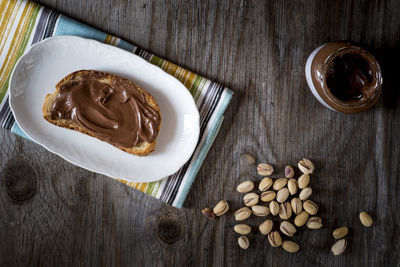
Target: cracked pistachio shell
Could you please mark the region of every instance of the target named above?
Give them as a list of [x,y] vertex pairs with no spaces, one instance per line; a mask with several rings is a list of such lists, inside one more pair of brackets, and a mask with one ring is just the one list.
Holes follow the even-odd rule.
[[303,173],[308,174],[312,174],[315,168],[314,164],[308,159],[304,158],[298,162],[298,167]]
[[220,216],[224,214],[229,210],[229,206],[227,202],[228,201],[222,200],[221,201],[217,203],[215,207],[214,206],[213,211],[216,216]]
[[251,216],[252,212],[248,207],[242,207],[234,213],[235,220],[237,221],[241,221],[245,220]]
[[269,233],[268,236],[269,243],[274,247],[278,247],[282,244],[282,240],[280,235],[278,231],[273,231]]
[[274,200],[270,202],[269,207],[271,214],[275,216],[279,214],[279,204],[275,201]]
[[301,212],[303,208],[303,204],[301,200],[298,198],[292,198],[291,202],[291,206],[294,213],[297,215]]
[[298,183],[296,179],[292,178],[290,179],[289,180],[287,185],[290,195],[293,195],[297,193],[298,189]]
[[252,206],[257,204],[259,200],[259,195],[255,193],[247,193],[243,198],[244,204],[247,206]]
[[274,170],[273,166],[269,164],[265,163],[260,163],[259,165],[258,163],[257,169],[257,173],[262,176],[267,176],[272,174]]
[[265,191],[269,189],[273,184],[273,180],[270,177],[266,177],[260,182],[259,186],[259,190],[261,191]]

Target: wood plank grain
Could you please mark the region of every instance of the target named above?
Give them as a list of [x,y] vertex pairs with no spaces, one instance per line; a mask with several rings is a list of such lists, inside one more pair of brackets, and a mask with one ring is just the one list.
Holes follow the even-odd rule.
[[[19,266],[147,266],[384,266],[400,266],[400,231],[398,221],[400,217],[400,144],[397,140],[400,135],[400,116],[397,66],[400,61],[400,2],[395,0],[311,1],[122,1],[39,0],[39,2],[107,32],[111,33],[185,67],[230,87],[236,93],[227,111],[223,125],[191,189],[183,209],[178,210],[111,179],[76,167],[37,145],[0,129],[0,240],[0,265]],[[273,249],[265,238],[255,232],[250,235],[250,248],[244,251],[237,246],[237,236],[232,229],[235,223],[232,212],[211,222],[201,215],[201,208],[212,206],[221,199],[228,199],[233,210],[242,206],[241,195],[235,191],[237,184],[244,179],[260,180],[253,165],[244,161],[246,152],[253,155],[257,161],[273,162],[277,170],[276,178],[281,175],[286,164],[295,165],[304,155],[315,162],[317,170],[311,182],[314,191],[311,199],[320,205],[319,213],[324,223],[323,229],[315,231],[303,229],[292,239],[300,242],[301,252],[291,255],[279,248]],[[324,42],[343,39],[362,44],[373,52],[382,63],[384,82],[383,96],[373,109],[358,115],[345,115],[331,112],[318,103],[307,88],[303,72],[306,59],[313,49]],[[32,197],[22,200],[9,197],[5,175],[11,166],[23,166],[27,174],[37,173],[37,189]],[[329,250],[334,241],[330,235],[332,229],[342,225],[350,226],[349,244],[343,256],[334,257]],[[373,214],[375,225],[370,228],[362,228],[357,215],[363,209]],[[256,227],[263,218],[250,218],[249,223]]]

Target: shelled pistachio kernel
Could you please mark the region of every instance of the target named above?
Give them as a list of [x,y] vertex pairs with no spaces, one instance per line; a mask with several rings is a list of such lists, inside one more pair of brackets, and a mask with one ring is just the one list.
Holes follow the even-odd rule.
[[241,221],[245,220],[251,216],[252,212],[248,207],[242,207],[234,213],[235,220],[237,221]]
[[304,201],[308,199],[311,195],[312,193],[312,189],[311,187],[307,187],[303,189],[302,189],[299,195],[300,200]]
[[286,202],[280,204],[279,215],[280,218],[284,220],[288,220],[292,215],[292,209],[290,203]]
[[298,198],[292,198],[291,202],[291,206],[294,213],[297,215],[301,212],[303,208],[303,204],[301,200]]
[[262,223],[259,226],[259,230],[262,235],[267,235],[271,232],[273,225],[273,224],[272,220],[268,219],[266,220]]
[[288,199],[289,195],[289,191],[287,187],[285,187],[281,189],[277,192],[276,199],[279,203],[283,203],[284,202]]
[[292,178],[288,180],[288,184],[287,185],[290,195],[293,195],[297,193],[298,189],[298,183],[296,179]]
[[311,215],[313,215],[317,214],[318,210],[318,205],[312,201],[308,199],[309,200],[307,200],[303,203],[303,207],[305,211]]
[[306,224],[307,221],[309,217],[309,215],[306,211],[302,211],[301,213],[296,216],[294,220],[294,224],[298,227],[300,227]]
[[365,227],[369,227],[373,225],[373,220],[371,216],[367,213],[364,211],[362,211],[359,216],[361,222]]
[[306,224],[309,229],[318,229],[322,228],[323,224],[322,226],[322,219],[319,217],[314,216],[309,218]]
[[260,163],[259,165],[258,163],[257,169],[257,173],[262,176],[267,176],[272,174],[274,170],[273,166],[269,164],[265,163]]
[[211,219],[215,219],[215,215],[212,209],[208,208],[206,208],[202,210],[202,214],[208,218]]
[[295,226],[291,223],[288,221],[282,221],[280,225],[280,229],[281,233],[282,233],[290,237],[292,237],[296,232],[297,231]]
[[339,239],[343,238],[347,235],[349,231],[348,227],[344,226],[339,228],[338,228],[333,231],[332,235],[335,239]]
[[271,191],[266,191],[261,193],[260,196],[261,200],[264,202],[268,202],[274,200],[276,196],[276,193],[275,192],[270,190]]
[[300,189],[304,189],[305,188],[309,185],[310,181],[310,175],[308,174],[302,174],[298,179],[298,185]]
[[243,235],[247,235],[248,234],[251,232],[251,227],[249,225],[245,224],[238,224],[234,226],[234,231],[239,234]]
[[272,200],[269,205],[269,207],[271,214],[275,216],[279,214],[279,205],[276,201]]
[[275,191],[279,191],[281,189],[285,186],[286,186],[288,179],[286,178],[279,178],[274,181],[273,188]]
[[333,245],[331,249],[332,253],[336,256],[341,255],[343,253],[347,246],[347,241],[344,239],[340,239]]
[[262,217],[267,216],[270,212],[269,208],[267,206],[259,205],[255,205],[251,207],[252,211],[252,215],[253,214],[256,216]]
[[269,243],[274,247],[278,247],[282,244],[282,240],[280,235],[278,231],[273,231],[269,233],[268,236]]
[[300,248],[298,244],[296,242],[289,240],[284,240],[282,243],[282,248],[286,251],[292,253],[298,252]]
[[240,236],[238,239],[238,245],[243,249],[248,249],[249,245],[249,239],[245,236]]
[[259,186],[259,190],[261,191],[265,191],[269,189],[273,184],[273,180],[271,178],[267,177],[266,177],[260,182]]
[[293,178],[294,176],[294,171],[293,167],[288,165],[289,166],[285,166],[285,177],[288,178]]
[[244,204],[247,206],[252,206],[257,204],[259,200],[259,195],[255,193],[247,193],[243,198]]
[[247,193],[253,190],[254,188],[254,182],[249,180],[248,180],[246,181],[245,181],[241,183],[237,186],[237,191],[240,193]]
[[308,159],[304,158],[298,162],[298,167],[303,173],[308,174],[312,174],[315,168],[314,164]]
[[228,201],[222,200],[221,201],[217,203],[215,207],[214,206],[213,211],[216,216],[220,216],[224,214],[229,210],[229,206],[227,202]]

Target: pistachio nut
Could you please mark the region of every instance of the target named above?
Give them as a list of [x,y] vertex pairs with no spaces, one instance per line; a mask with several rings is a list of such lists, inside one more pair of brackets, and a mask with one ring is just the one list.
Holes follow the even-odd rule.
[[282,240],[280,235],[278,231],[273,231],[269,233],[268,236],[269,243],[274,247],[278,247],[282,244]]
[[243,198],[244,204],[247,206],[252,206],[257,204],[259,200],[259,195],[255,193],[247,193]]
[[300,170],[304,173],[308,174],[312,174],[315,168],[314,164],[308,159],[304,158],[303,159],[299,161],[298,166]]
[[313,216],[308,219],[307,224],[306,224],[309,229],[318,229],[322,228],[323,224],[322,226],[322,219],[319,217]]
[[249,245],[249,239],[245,236],[240,236],[238,239],[238,245],[243,249],[248,249]]
[[229,210],[229,206],[227,202],[228,201],[222,200],[220,201],[219,201],[213,209],[213,211],[216,216],[220,216],[224,214]]
[[360,220],[361,222],[365,227],[369,227],[373,225],[373,220],[371,216],[367,213],[364,211],[362,211],[359,215]]
[[282,243],[282,248],[286,251],[292,253],[298,252],[300,248],[298,244],[296,242],[288,240],[284,240]]
[[258,163],[257,170],[258,174],[262,176],[267,176],[272,174],[274,170],[273,166],[269,164],[265,163],[260,163],[259,165]]
[[243,235],[247,235],[248,234],[251,232],[251,227],[249,225],[245,224],[238,224],[234,226],[234,231],[239,234]]
[[259,186],[259,190],[261,191],[265,191],[269,189],[273,184],[273,182],[271,178],[267,177],[266,177],[260,182]]
[[276,193],[273,191],[265,191],[260,194],[260,197],[263,202],[268,202],[274,200],[276,196]]
[[248,207],[243,207],[241,208],[234,213],[234,216],[236,221],[241,221],[245,220],[250,217],[252,212],[251,211]]
[[294,220],[294,224],[298,227],[300,227],[304,225],[307,221],[309,217],[309,215],[306,211],[302,211],[301,213],[296,216]]
[[318,209],[318,205],[312,201],[311,200],[307,200],[303,203],[303,207],[305,211],[311,215],[313,215],[317,214]]
[[271,214],[275,216],[279,214],[279,204],[275,201],[274,200],[270,202],[269,207]]
[[347,241],[345,239],[341,239],[335,243],[332,247],[331,249],[332,253],[336,256],[341,255],[343,253],[347,246]]
[[294,213],[297,215],[302,211],[303,205],[302,201],[298,198],[292,198],[291,202],[291,206]]
[[348,234],[349,230],[348,227],[344,226],[339,228],[338,228],[333,231],[332,236],[336,239],[340,239],[344,237]]
[[310,175],[308,174],[303,174],[299,177],[298,181],[298,185],[300,189],[304,189],[305,188],[309,185],[310,181]]
[[288,184],[287,185],[290,195],[293,195],[297,193],[298,189],[298,183],[296,179],[292,178],[288,180]]
[[272,220],[268,219],[266,220],[262,223],[260,224],[259,229],[260,233],[263,235],[267,235],[271,232],[273,225],[273,224]]
[[211,210],[213,209],[207,208],[206,208],[202,210],[202,214],[208,218],[211,219],[215,219],[215,215],[213,211]]
[[289,166],[285,166],[285,177],[288,178],[293,178],[294,176],[294,171],[293,167],[288,165]]
[[280,204],[279,215],[280,218],[284,220],[288,220],[292,215],[292,210],[291,206],[289,202],[285,202]]
[[291,223],[288,221],[282,221],[280,225],[280,231],[284,234],[290,237],[292,237],[296,232],[297,231],[295,226]]
[[237,186],[237,191],[240,193],[247,193],[254,189],[254,182],[249,180],[245,181],[241,183]]
[[288,179],[286,178],[279,178],[275,180],[273,185],[273,189],[276,191],[280,190],[281,189],[285,186],[286,186]]
[[262,217],[267,216],[270,212],[269,208],[266,206],[259,205],[255,205],[251,207],[252,211],[252,212],[255,216],[259,216]]
[[279,203],[282,203],[286,201],[289,196],[289,191],[287,187],[285,187],[281,189],[277,192],[276,199]]
[[312,193],[312,189],[311,187],[307,187],[303,189],[302,189],[299,195],[300,200],[304,201],[308,199],[311,195]]

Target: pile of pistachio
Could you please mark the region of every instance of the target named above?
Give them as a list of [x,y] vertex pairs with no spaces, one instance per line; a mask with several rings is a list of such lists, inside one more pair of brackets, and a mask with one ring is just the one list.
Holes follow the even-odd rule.
[[[322,228],[322,219],[316,215],[318,211],[318,205],[309,199],[312,194],[312,188],[309,186],[310,182],[310,175],[314,172],[315,168],[314,164],[308,159],[304,158],[298,162],[298,167],[302,173],[298,179],[294,178],[295,172],[292,166],[285,166],[285,177],[274,179],[267,177],[273,174],[274,170],[272,165],[265,163],[258,164],[257,169],[257,173],[264,177],[258,185],[259,193],[252,192],[255,188],[254,182],[249,180],[240,183],[237,187],[237,192],[245,194],[243,198],[244,207],[237,210],[234,214],[235,220],[239,222],[247,220],[251,215],[265,217],[270,214],[274,216],[279,216],[281,220],[279,224],[274,226],[272,219],[267,219],[259,225],[259,231],[262,235],[266,235],[271,246],[276,247],[282,246],[287,252],[294,253],[300,250],[300,245],[291,240],[282,240],[281,234],[287,237],[293,237],[299,228],[305,226],[310,229],[314,230]],[[347,241],[343,238],[348,234],[348,228],[344,226],[333,231],[332,235],[336,239],[340,239],[332,246],[331,250],[334,255],[339,255],[343,253],[347,245]],[[248,249],[250,242],[247,236],[252,230],[250,225],[243,223],[239,223],[234,226],[234,231],[239,234],[238,243],[242,249]],[[229,205],[226,200],[221,200],[213,209],[207,208],[202,210],[203,214],[208,218],[213,219],[226,213],[229,209]],[[373,223],[372,218],[365,212],[360,212],[360,220],[364,226],[371,226]],[[294,218],[293,223],[289,221],[292,217],[292,214]]]

